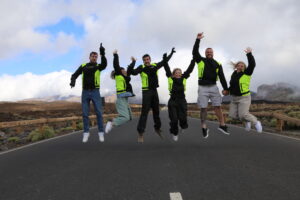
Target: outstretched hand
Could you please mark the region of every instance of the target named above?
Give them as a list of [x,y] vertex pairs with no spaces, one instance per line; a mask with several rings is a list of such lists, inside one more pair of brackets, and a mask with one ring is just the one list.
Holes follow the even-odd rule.
[[136,58],[132,56],[131,59],[132,62],[135,62],[137,59]]
[[167,53],[164,53],[163,56],[163,61],[167,61]]
[[175,48],[174,46],[171,51],[172,55],[174,53],[176,53]]
[[113,52],[113,54],[118,54],[118,50],[116,48]]
[[228,90],[224,90],[223,89],[222,94],[225,96],[229,95],[229,91]]
[[102,45],[102,43],[100,43],[99,52],[100,50],[100,55],[104,56],[105,54],[105,49]]
[[204,36],[203,32],[197,34],[197,39],[200,39],[200,41],[203,37],[204,39]]
[[249,47],[248,47],[244,50],[246,54],[251,53],[252,53],[252,49]]
[[70,85],[72,89],[75,85],[75,84],[72,80],[70,84]]

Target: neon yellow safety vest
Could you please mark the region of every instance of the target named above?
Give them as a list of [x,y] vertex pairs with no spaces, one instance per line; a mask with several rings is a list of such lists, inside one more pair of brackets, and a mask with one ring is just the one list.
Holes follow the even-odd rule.
[[[101,71],[100,70],[96,70],[95,74],[94,75],[94,82],[95,88],[100,88],[100,75]],[[84,79],[84,73],[82,70],[82,85],[83,87]],[[86,66],[88,64],[86,63],[81,65],[82,68]]]
[[[170,78],[169,76],[168,81],[168,88],[171,96],[172,88],[173,90],[173,84],[174,82],[171,76]],[[184,91],[186,91],[186,80],[188,79],[184,78],[183,79]]]
[[[148,90],[149,88],[148,75],[146,73],[142,72],[140,74],[142,82],[142,90]],[[142,68],[144,68],[147,66],[143,65],[142,64]],[[156,64],[151,64],[152,66],[156,66]]]
[[126,89],[127,87],[125,78],[121,75],[117,75],[115,76],[116,84],[116,88],[117,94],[120,94],[126,92]]
[[246,74],[244,74],[240,77],[239,82],[240,91],[242,95],[242,96],[246,96],[250,95],[250,91],[249,87],[250,87],[251,76]]
[[[203,78],[204,71],[205,69],[205,65],[204,61],[200,61],[198,64],[198,78],[201,79]],[[219,68],[220,67],[216,68],[217,80],[219,79],[218,76]],[[222,64],[218,62],[217,62],[220,66]]]

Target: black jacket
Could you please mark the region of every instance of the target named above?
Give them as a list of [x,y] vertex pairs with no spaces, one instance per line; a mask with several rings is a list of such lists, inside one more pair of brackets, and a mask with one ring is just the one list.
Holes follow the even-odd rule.
[[103,70],[106,68],[107,64],[107,60],[105,56],[101,56],[101,64],[93,63],[90,62],[86,64],[83,68],[81,64],[74,74],[72,74],[71,79],[71,85],[75,85],[75,84],[77,77],[83,73],[84,73],[83,85],[83,89],[96,89],[95,84],[95,72],[98,70],[102,71]]
[[119,64],[119,58],[118,54],[114,54],[113,66],[115,71],[115,75],[119,75],[123,76],[126,82],[126,91],[129,92],[133,93],[132,85],[130,83],[131,79],[130,77],[133,67],[134,69],[135,61],[132,61],[130,65],[128,66],[127,71],[127,76],[124,76],[121,71],[121,68]]
[[149,84],[148,88],[152,90],[157,90],[155,89],[159,87],[157,72],[162,66],[163,68],[164,62],[162,61],[158,63],[156,63],[156,66],[151,66],[153,65],[143,67],[143,65],[138,66],[136,69],[131,69],[131,72],[129,72],[133,75],[137,75],[143,72],[147,74],[148,76],[148,84]]
[[[202,79],[199,79],[198,82],[199,85],[212,85],[216,84],[217,78],[219,76],[220,81],[224,90],[228,90],[227,82],[226,81],[223,71],[222,65],[220,65],[217,61],[213,59],[209,59],[201,56],[199,52],[200,39],[196,39],[193,49],[193,56],[197,64],[203,61],[205,65],[205,69],[204,70]],[[218,73],[218,75],[216,71],[217,68],[219,68]]]
[[242,93],[241,93],[239,81],[241,77],[245,74],[251,76],[253,73],[254,69],[256,65],[255,59],[254,58],[252,54],[253,53],[248,53],[247,56],[248,62],[248,66],[245,70],[244,72],[239,72],[239,73],[235,70],[231,76],[230,84],[229,91],[230,89],[230,94],[233,95],[238,96],[242,96]]
[[183,82],[183,78],[184,79],[190,78],[189,77],[193,70],[195,65],[195,61],[193,60],[191,60],[190,64],[186,71],[183,73],[181,78],[176,78],[172,77],[172,75],[170,68],[167,61],[166,63],[165,61],[164,67],[166,72],[166,75],[169,79],[171,76],[173,81],[173,85],[172,90],[170,96],[171,94],[171,99],[181,98],[185,98],[185,91]]

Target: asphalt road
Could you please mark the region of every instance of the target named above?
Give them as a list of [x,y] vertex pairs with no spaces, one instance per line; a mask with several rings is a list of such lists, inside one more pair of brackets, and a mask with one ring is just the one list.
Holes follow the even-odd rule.
[[237,199],[285,199],[300,199],[300,141],[267,134],[259,134],[254,131],[246,132],[242,129],[237,127],[230,127],[231,135],[227,136],[219,132],[215,123],[208,123],[211,130],[208,140],[203,139],[199,128],[200,121],[196,119],[189,119],[190,128],[180,136],[178,142],[173,141],[168,131],[168,122],[167,113],[163,112],[161,116],[164,123],[162,129],[166,139],[162,140],[153,132],[152,115],[149,116],[144,144],[138,144],[136,131],[137,119],[115,129],[105,137],[105,143],[99,143],[95,129],[92,133],[89,142],[85,144],[81,143],[82,135],[78,133],[0,155],[0,200],[55,200],[59,199],[68,200],[108,200],[112,199],[117,200],[166,200],[170,199],[170,193],[179,192],[183,200],[224,199],[232,200]]

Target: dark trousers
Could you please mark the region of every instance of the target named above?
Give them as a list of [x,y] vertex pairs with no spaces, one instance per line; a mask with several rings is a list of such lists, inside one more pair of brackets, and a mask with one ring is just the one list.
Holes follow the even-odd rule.
[[143,91],[142,100],[142,109],[138,124],[137,129],[138,132],[141,136],[144,132],[146,127],[147,118],[151,107],[152,108],[154,124],[154,127],[156,130],[161,128],[161,121],[159,115],[159,100],[157,90],[145,90]]
[[184,129],[188,128],[187,117],[187,103],[185,98],[178,98],[174,99],[170,98],[168,102],[168,109],[170,121],[170,133],[174,135],[178,135],[178,121],[181,128]]

